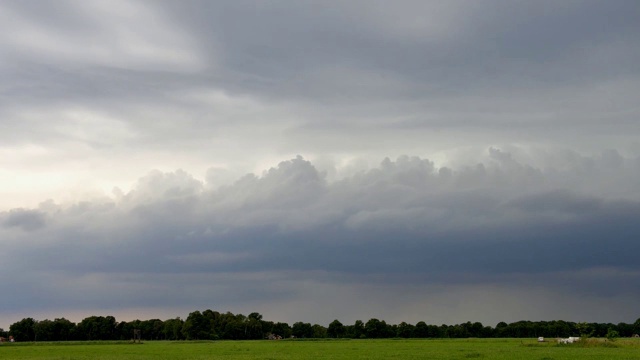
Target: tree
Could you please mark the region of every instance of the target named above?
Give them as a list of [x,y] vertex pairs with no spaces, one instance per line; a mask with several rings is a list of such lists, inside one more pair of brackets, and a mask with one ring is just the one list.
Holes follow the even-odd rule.
[[506,322],[502,321],[498,323],[495,328],[495,332],[497,337],[509,337],[508,330],[508,325]]
[[165,320],[163,324],[163,330],[162,330],[165,340],[176,340],[183,339],[181,331],[183,326],[183,321],[179,317],[175,317],[177,318]]
[[484,326],[479,337],[484,338],[490,338],[494,337],[494,332],[493,328],[489,326]]
[[292,335],[299,338],[312,338],[313,336],[313,329],[311,323],[297,322],[293,324],[292,329]]
[[54,326],[54,322],[50,320],[47,319],[39,321],[36,321],[34,325],[34,341],[54,341],[58,340],[56,337]]
[[354,325],[348,327],[347,332],[349,337],[354,338],[361,338],[366,337],[365,333],[364,324],[362,320],[356,320],[354,324]]
[[367,338],[381,338],[385,336],[383,336],[386,325],[386,323],[375,318],[371,318],[364,326],[365,333]]
[[273,334],[278,335],[279,335],[283,338],[287,338],[291,337],[292,333],[292,330],[290,326],[286,323],[280,322],[278,322],[273,325],[272,330]]
[[632,324],[622,323],[618,323],[617,327],[617,331],[618,331],[621,337],[629,337],[633,336],[634,332],[634,325]]
[[133,339],[133,332],[137,327],[139,320],[134,321],[128,322],[122,321],[117,324],[116,323],[115,336],[116,339],[124,340]]
[[158,319],[153,319],[149,320],[140,321],[136,329],[141,329],[141,336],[145,339],[153,340],[157,340],[164,339],[163,330],[163,322]]
[[213,326],[216,337],[224,339],[243,339],[245,334],[245,329],[244,322],[247,318],[241,314],[235,315],[231,312],[227,312],[223,314],[214,311],[211,315],[213,316]]
[[482,323],[478,322],[472,323],[468,322],[464,325],[466,325],[466,329],[469,337],[482,337],[483,331],[483,327]]
[[77,326],[78,337],[82,340],[112,340],[116,338],[116,330],[117,326],[115,318],[112,316],[91,316],[82,320]]
[[210,334],[213,339],[217,339],[220,338],[223,331],[224,325],[222,321],[223,317],[221,313],[207,309],[201,313],[208,322],[208,327],[210,330]]
[[634,322],[633,327],[634,334],[640,334],[640,318],[639,318]]
[[274,329],[275,323],[272,321],[267,321],[261,320],[262,328],[262,330],[266,337],[266,334],[272,334],[274,333]]
[[619,333],[615,330],[613,328],[609,328],[607,334],[606,333],[606,337],[609,341],[613,341],[617,340],[618,337],[619,339]]
[[53,322],[53,329],[55,336],[55,341],[67,341],[72,339],[74,335],[76,328],[76,324],[65,318],[56,318]]
[[254,313],[250,313],[247,317],[247,319],[258,321],[261,321],[263,318],[264,317],[260,314],[256,312],[252,312]]
[[336,319],[330,323],[328,328],[327,331],[327,335],[330,337],[335,338],[339,338],[344,336],[345,332],[345,328],[343,324],[338,320]]
[[244,321],[245,329],[245,334],[244,338],[249,339],[260,339],[264,338],[262,326],[262,315],[254,312],[249,315]]
[[225,323],[222,335],[224,339],[230,339],[237,340],[245,338],[245,325],[242,320],[235,319],[231,319]]
[[292,328],[288,323],[265,321],[260,313],[252,312],[247,316],[230,312],[222,313],[210,310],[192,312],[184,322],[180,317],[163,321],[159,319],[124,321],[116,323],[114,316],[89,316],[76,325],[65,318],[47,319],[39,321],[32,318],[25,318],[11,325],[8,332],[0,329],[0,337],[14,336],[17,341],[103,340],[131,339],[134,329],[140,329],[144,339],[172,340],[189,339],[262,339],[267,334],[281,335],[284,339],[293,335],[302,338],[346,337],[357,338],[420,337],[425,338],[448,337],[456,338],[465,337],[565,337],[577,335],[603,337],[613,341],[618,337],[628,337],[640,332],[640,318],[633,323],[578,323],[562,321],[519,321],[509,324],[500,321],[494,329],[479,322],[467,322],[455,325],[427,325],[423,320],[414,325],[404,322],[394,326],[372,317],[366,324],[357,319],[353,325],[344,325],[337,319],[331,322],[328,327],[296,321]]
[[443,337],[443,333],[441,332],[441,328],[436,325],[427,325],[427,337],[430,338],[436,338]]
[[412,325],[405,322],[401,322],[397,327],[397,331],[396,336],[398,337],[405,338],[409,338],[413,337],[413,335],[415,327]]
[[592,337],[593,333],[593,331],[591,328],[590,324],[589,324],[585,322],[577,323],[575,327],[579,334],[581,338],[587,338]]
[[213,329],[208,319],[199,311],[194,311],[189,314],[183,325],[182,329],[182,333],[184,337],[188,340],[204,340],[213,338],[212,331]]
[[418,338],[425,338],[429,337],[428,334],[428,328],[427,324],[423,321],[420,321],[415,325],[414,330],[414,336]]
[[314,324],[313,326],[312,324],[312,337],[315,338],[326,338],[327,336],[327,328],[326,328],[323,326],[318,324]]
[[10,336],[12,336],[18,341],[35,341],[35,325],[36,321],[32,318],[25,318],[15,323],[10,325],[9,332]]
[[551,321],[548,325],[548,330],[550,333],[546,336],[563,337],[573,336],[571,329],[571,325],[564,321]]

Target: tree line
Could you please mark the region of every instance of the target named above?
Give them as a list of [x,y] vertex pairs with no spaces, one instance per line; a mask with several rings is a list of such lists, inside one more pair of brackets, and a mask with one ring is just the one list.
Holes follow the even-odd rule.
[[485,326],[479,322],[469,322],[453,325],[433,325],[420,321],[415,324],[403,322],[399,324],[389,324],[382,320],[372,318],[365,322],[357,320],[352,324],[344,324],[337,320],[332,321],[327,327],[317,324],[298,322],[291,324],[264,320],[261,314],[254,312],[246,316],[242,314],[222,313],[209,310],[191,312],[186,319],[176,318],[164,320],[157,319],[125,321],[117,322],[114,316],[91,316],[84,319],[77,324],[64,318],[37,320],[25,318],[12,324],[7,332],[0,328],[0,337],[12,336],[18,341],[119,340],[129,340],[133,338],[133,329],[139,329],[144,340],[239,340],[262,339],[271,337],[292,338],[350,338],[354,339],[369,338],[516,338],[584,336],[604,337],[613,330],[623,337],[630,337],[640,332],[640,318],[632,324],[622,323],[578,323],[559,320],[555,321],[521,321],[510,323],[500,322],[495,327]]

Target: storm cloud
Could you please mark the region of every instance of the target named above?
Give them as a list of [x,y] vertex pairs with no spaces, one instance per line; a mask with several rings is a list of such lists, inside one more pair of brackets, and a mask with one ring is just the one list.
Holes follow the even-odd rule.
[[367,1],[181,1],[68,1],[4,1],[0,6],[0,200],[0,293],[4,294],[1,327],[24,316],[73,317],[106,313],[127,317],[185,316],[188,311],[206,308],[246,313],[256,310],[273,320],[327,323],[375,317],[392,322],[423,320],[432,323],[553,319],[612,322],[636,320],[639,277],[637,261],[640,208],[640,151],[637,98],[639,92],[640,6],[634,1],[505,2]]
[[[321,281],[339,297],[341,291],[366,292],[368,287],[395,287],[397,307],[422,295],[425,307],[443,291],[425,295],[420,289],[443,288],[466,292],[482,284],[513,290],[524,282],[561,296],[578,298],[588,294],[597,298],[636,297],[640,271],[634,254],[640,250],[633,234],[639,233],[640,200],[634,184],[616,190],[627,194],[624,198],[565,186],[563,179],[586,175],[585,189],[600,182],[601,173],[610,171],[604,157],[582,160],[593,165],[587,169],[572,163],[563,164],[572,170],[542,169],[520,162],[498,149],[487,149],[486,162],[459,169],[439,168],[427,159],[404,156],[394,160],[384,159],[379,166],[332,182],[301,156],[285,161],[259,175],[248,174],[230,185],[213,189],[184,171],[165,173],[156,170],[139,179],[131,191],[106,198],[64,205],[46,201],[33,211],[13,210],[0,214],[5,225],[1,235],[7,248],[2,261],[4,271],[15,273],[11,282],[1,285],[5,294],[16,286],[29,295],[7,310],[21,312],[37,308],[44,298],[65,309],[135,307],[141,303],[153,308],[176,304],[195,308],[215,304],[264,308],[279,302],[291,306],[290,302],[306,295],[299,283]],[[636,184],[640,174],[636,159],[622,159],[616,171],[630,175]],[[354,303],[345,303],[341,316],[349,318]],[[49,219],[32,225],[27,214]],[[310,305],[301,300],[293,310],[300,313]],[[588,307],[570,315],[586,317],[593,308]],[[634,316],[630,308],[620,310],[620,316]],[[405,293],[418,293],[403,300]]]

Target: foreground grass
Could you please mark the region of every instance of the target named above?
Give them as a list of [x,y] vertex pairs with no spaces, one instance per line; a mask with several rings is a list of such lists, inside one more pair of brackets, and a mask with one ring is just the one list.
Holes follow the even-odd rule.
[[640,359],[640,341],[632,339],[625,339],[612,343],[594,341],[589,344],[559,345],[553,342],[539,344],[533,339],[448,339],[444,340],[337,340],[315,341],[232,341],[198,342],[146,342],[142,344],[133,344],[122,342],[108,342],[28,343],[0,344],[0,360],[44,359],[77,360],[93,359],[104,360],[186,359],[275,360],[298,359],[450,359],[529,359],[542,360],[597,359]]

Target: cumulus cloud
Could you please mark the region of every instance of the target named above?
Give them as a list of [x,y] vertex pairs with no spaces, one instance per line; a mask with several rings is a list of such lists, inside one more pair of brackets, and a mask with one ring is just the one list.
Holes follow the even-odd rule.
[[[370,161],[407,154],[431,157],[435,153],[450,153],[466,147],[485,148],[499,143],[551,147],[561,145],[591,154],[613,147],[626,156],[638,156],[640,147],[634,136],[637,114],[635,94],[640,90],[634,59],[639,50],[635,4],[569,3],[508,4],[491,1],[481,4],[401,1],[392,5],[382,2],[268,3],[223,1],[214,3],[193,0],[179,3],[139,1],[110,3],[65,1],[47,5],[29,1],[6,1],[1,8],[0,114],[3,118],[1,155],[0,173],[7,173],[1,193],[9,207],[34,206],[41,198],[68,196],[68,182],[89,192],[114,186],[129,187],[142,170],[157,168],[167,171],[181,167],[199,176],[211,165],[239,174],[260,170],[276,161],[302,153],[311,160],[328,155],[339,159],[365,158]],[[57,181],[33,184],[34,173]]]
[[3,213],[3,227],[18,227],[22,229],[27,231],[31,230],[35,230],[44,226],[45,224],[45,213],[36,210],[16,209],[12,209],[11,211]]
[[[483,162],[471,167],[452,168],[439,167],[426,158],[404,156],[395,160],[385,159],[378,166],[332,182],[310,162],[298,156],[260,174],[248,174],[230,185],[211,189],[184,171],[166,172],[154,171],[141,178],[131,191],[109,198],[65,205],[48,202],[33,210],[18,209],[3,213],[2,239],[9,246],[3,257],[2,270],[14,272],[13,283],[2,285],[4,294],[14,287],[12,311],[24,311],[39,306],[43,294],[55,302],[62,313],[67,306],[108,308],[135,307],[140,300],[162,309],[177,303],[205,306],[208,298],[227,306],[256,306],[263,300],[265,309],[282,312],[273,302],[289,303],[309,295],[300,282],[319,282],[336,291],[365,292],[395,287],[398,295],[416,288],[458,288],[454,292],[476,291],[478,286],[495,286],[511,294],[524,280],[560,297],[583,293],[623,298],[636,295],[634,287],[621,284],[637,283],[639,269],[633,256],[638,250],[632,236],[640,230],[636,220],[640,213],[637,185],[628,185],[625,198],[613,197],[607,190],[585,193],[558,180],[558,167],[541,168],[519,161],[510,153],[490,147]],[[614,178],[624,174],[639,179],[640,171],[633,160],[615,156],[616,173],[610,173],[611,154],[589,159],[589,170],[565,162],[565,176],[582,176],[584,185],[601,180],[597,175],[604,171]],[[383,298],[371,308],[380,309],[385,303]],[[293,314],[307,308],[302,302]]]

